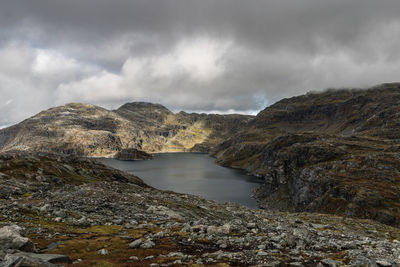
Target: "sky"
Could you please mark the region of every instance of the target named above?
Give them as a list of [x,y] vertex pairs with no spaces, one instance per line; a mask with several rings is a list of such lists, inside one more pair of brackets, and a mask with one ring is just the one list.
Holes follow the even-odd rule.
[[127,102],[142,101],[160,103],[175,111],[179,110],[205,112],[253,114],[280,99],[329,88],[366,87],[382,83],[399,81],[400,67],[400,0],[392,0],[169,0],[0,0],[0,127],[16,123],[45,109],[71,102],[90,103],[113,109]]

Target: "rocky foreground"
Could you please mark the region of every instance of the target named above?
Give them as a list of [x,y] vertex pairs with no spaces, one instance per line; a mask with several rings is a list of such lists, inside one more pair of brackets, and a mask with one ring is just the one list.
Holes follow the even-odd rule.
[[235,204],[220,204],[194,196],[155,189],[144,184],[139,178],[105,166],[93,160],[63,155],[42,153],[11,152],[0,154],[0,266],[55,266],[59,265],[86,266],[258,266],[399,266],[400,260],[400,230],[377,222],[322,214],[276,212],[265,210],[254,210]]

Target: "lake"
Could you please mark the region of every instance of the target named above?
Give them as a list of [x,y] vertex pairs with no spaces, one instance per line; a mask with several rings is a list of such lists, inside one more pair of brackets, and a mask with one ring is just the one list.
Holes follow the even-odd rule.
[[254,189],[263,182],[261,179],[253,176],[246,175],[244,171],[223,167],[214,163],[214,158],[210,157],[206,154],[194,153],[164,153],[160,154],[153,154],[154,160],[138,161],[121,161],[113,159],[99,159],[102,163],[115,168],[135,175],[139,177],[146,183],[156,188],[164,190],[170,190],[175,192],[191,194],[199,196],[222,203],[227,202],[235,202],[253,208],[257,208],[257,203],[251,196]]

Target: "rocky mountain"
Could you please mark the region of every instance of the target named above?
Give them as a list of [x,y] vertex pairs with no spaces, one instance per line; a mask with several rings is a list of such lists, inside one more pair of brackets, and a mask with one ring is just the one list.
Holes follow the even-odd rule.
[[105,166],[92,159],[60,154],[21,152],[0,153],[0,267],[18,266],[33,267],[41,266],[52,267],[70,264],[74,266],[399,266],[400,259],[400,229],[371,221],[312,213],[290,213],[251,209],[232,203],[221,204],[190,195],[158,190],[146,185],[137,177]]
[[259,203],[266,208],[277,208],[281,210],[324,212],[364,218],[371,218],[390,225],[400,227],[400,84],[394,83],[381,85],[365,90],[356,89],[348,90],[331,90],[321,93],[313,93],[282,100],[260,112],[248,125],[248,127],[219,145],[213,152],[219,164],[244,169],[256,175],[264,177],[266,183],[256,191]]
[[[139,102],[125,104],[117,110],[111,111],[93,105],[74,103],[69,104],[44,111],[16,125],[0,131],[0,151],[20,150],[39,151],[49,151],[95,157],[112,157],[124,149],[133,149],[142,150],[149,153],[158,152],[175,152],[188,151],[207,152],[209,149],[238,131],[240,127],[246,124],[253,117],[240,115],[226,115],[190,114],[183,112],[174,114],[162,105]],[[141,153],[129,153],[133,155]]]

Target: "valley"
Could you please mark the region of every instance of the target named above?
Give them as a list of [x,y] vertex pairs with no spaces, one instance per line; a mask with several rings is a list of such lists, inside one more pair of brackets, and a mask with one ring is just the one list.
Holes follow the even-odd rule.
[[[59,264],[72,264],[76,266],[374,266],[396,266],[400,264],[400,103],[400,83],[391,83],[364,89],[345,89],[314,92],[282,100],[266,108],[256,116],[174,113],[162,105],[140,102],[127,103],[116,110],[108,110],[94,105],[74,103],[49,109],[10,127],[0,130],[0,258],[2,266],[14,266],[18,261],[35,266],[55,266]],[[202,186],[211,193],[222,185],[212,184],[219,179],[224,180],[226,190],[238,197],[242,192],[233,190],[234,179],[221,179],[237,170],[226,169],[224,173],[211,163],[215,159],[215,163],[257,176],[263,182],[254,190],[259,209],[250,208],[234,203],[221,203],[193,195],[195,191],[176,193],[174,189],[161,186],[170,173],[181,178],[174,187],[185,187],[196,183],[196,171],[203,179]],[[153,176],[147,183],[141,179],[140,172],[148,168]],[[151,160],[155,163],[136,167],[134,160]],[[170,154],[176,152],[197,152],[190,163],[184,153]],[[159,157],[172,157],[173,162],[157,163]],[[201,170],[195,168],[207,161]]]

